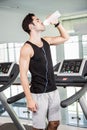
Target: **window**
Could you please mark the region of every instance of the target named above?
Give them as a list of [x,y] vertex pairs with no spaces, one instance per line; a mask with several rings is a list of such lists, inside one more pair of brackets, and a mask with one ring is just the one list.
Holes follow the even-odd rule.
[[55,65],[57,61],[56,58],[56,46],[52,46],[50,47],[51,49],[51,53],[52,57],[53,65]]
[[64,51],[65,59],[72,59],[79,58],[79,47],[78,36],[74,36],[70,37],[70,41],[69,39],[68,42],[64,44]]
[[17,62],[18,64],[20,52],[20,49],[23,44],[24,43],[4,43],[0,44],[0,62]]
[[0,44],[0,62],[8,61],[8,55],[7,48],[7,44],[5,42],[4,44]]
[[83,51],[83,58],[87,58],[87,35],[83,35],[82,38]]

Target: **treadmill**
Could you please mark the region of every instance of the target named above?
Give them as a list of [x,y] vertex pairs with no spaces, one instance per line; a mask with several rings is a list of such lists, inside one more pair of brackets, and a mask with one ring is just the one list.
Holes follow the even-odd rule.
[[67,59],[69,60],[64,60],[54,66],[54,74],[55,76],[56,86],[65,87],[72,87],[70,86],[77,87],[81,87],[81,89],[74,94],[68,98],[62,101],[61,102],[61,107],[65,108],[66,107],[77,101],[79,102],[84,114],[86,119],[87,119],[87,103],[84,97],[84,95],[87,91],[87,59]]
[[11,129],[16,130],[31,130],[31,126],[25,125],[22,124],[19,119],[12,106],[13,105],[8,104],[7,102],[7,98],[3,92],[5,90],[13,84],[17,77],[19,73],[19,68],[18,64],[17,64],[13,62],[7,62],[3,63],[0,63],[0,96],[1,108],[5,108],[1,110],[1,113],[6,110],[11,118],[13,122],[14,123],[5,123],[1,125],[0,126],[0,130],[7,130],[5,129],[13,130]]

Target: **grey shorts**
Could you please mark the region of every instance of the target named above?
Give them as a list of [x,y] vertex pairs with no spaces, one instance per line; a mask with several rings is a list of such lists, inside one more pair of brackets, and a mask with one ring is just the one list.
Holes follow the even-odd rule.
[[33,98],[36,102],[38,104],[38,108],[37,112],[33,113],[32,114],[32,119],[33,127],[36,128],[41,129],[45,129],[46,127],[46,119],[49,121],[57,121],[61,119],[60,108],[60,98],[58,89],[56,90],[48,93],[38,94],[32,94]]

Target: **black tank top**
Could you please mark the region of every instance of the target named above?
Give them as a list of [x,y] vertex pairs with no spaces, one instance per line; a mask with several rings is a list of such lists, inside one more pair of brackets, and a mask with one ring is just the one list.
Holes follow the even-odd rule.
[[30,60],[29,70],[31,73],[31,85],[30,89],[32,93],[43,93],[50,92],[57,89],[56,88],[54,77],[54,74],[52,61],[51,56],[50,47],[48,43],[43,39],[41,39],[43,43],[43,47],[39,47],[32,43],[28,41],[26,43],[30,44],[32,47],[34,51],[34,55]]

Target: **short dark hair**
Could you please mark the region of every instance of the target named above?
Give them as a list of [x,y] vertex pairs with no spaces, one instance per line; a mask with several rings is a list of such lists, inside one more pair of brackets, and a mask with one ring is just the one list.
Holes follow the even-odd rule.
[[32,17],[36,15],[32,13],[28,13],[30,14],[26,15],[22,23],[22,26],[23,30],[29,34],[30,34],[29,25],[30,24],[34,23],[33,22],[33,18]]

